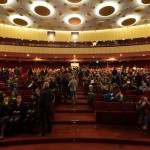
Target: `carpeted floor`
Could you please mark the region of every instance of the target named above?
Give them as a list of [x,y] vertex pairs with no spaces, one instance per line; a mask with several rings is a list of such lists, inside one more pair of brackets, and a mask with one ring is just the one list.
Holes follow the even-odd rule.
[[29,145],[9,146],[4,148],[3,146],[3,150],[112,150],[110,149],[117,150],[148,150],[149,148],[149,146],[142,146],[144,145],[140,146],[131,145],[119,144],[120,143],[116,144],[112,144],[96,143],[46,143],[48,144],[43,144]]

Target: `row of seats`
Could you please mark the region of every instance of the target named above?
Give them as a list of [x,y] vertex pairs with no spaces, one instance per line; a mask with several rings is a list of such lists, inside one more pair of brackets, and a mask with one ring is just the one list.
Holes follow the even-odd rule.
[[[150,102],[150,94],[149,96],[145,95],[138,95],[140,96],[134,95],[124,95],[124,99],[125,101],[134,102],[138,102],[142,96],[146,96]],[[95,101],[93,102],[98,101],[105,101],[105,99],[103,94],[97,94],[95,95],[93,100]]]
[[109,103],[102,101],[96,101],[95,104],[95,120],[96,124],[115,124],[129,125],[133,125],[137,124],[138,116],[138,114],[135,108],[136,104],[137,103],[131,102],[125,102],[121,103],[117,102],[109,102]]
[[[32,95],[33,94],[33,90],[18,90],[17,92],[18,94],[23,96],[24,95]],[[6,90],[8,91],[3,91],[5,92],[7,96],[11,96],[11,92],[13,91],[10,90]]]

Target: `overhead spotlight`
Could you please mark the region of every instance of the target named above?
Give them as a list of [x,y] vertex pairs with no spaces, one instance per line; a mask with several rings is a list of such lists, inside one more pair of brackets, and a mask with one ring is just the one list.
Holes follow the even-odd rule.
[[51,39],[53,39],[56,35],[57,34],[53,31],[47,31],[47,36]]
[[79,36],[79,32],[71,32],[71,36],[73,39],[77,39]]

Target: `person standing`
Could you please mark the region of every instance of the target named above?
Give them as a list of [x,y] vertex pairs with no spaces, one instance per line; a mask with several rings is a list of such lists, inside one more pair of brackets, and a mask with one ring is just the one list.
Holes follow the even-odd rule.
[[45,136],[46,133],[50,133],[52,129],[52,121],[53,117],[52,116],[52,112],[51,107],[53,99],[54,101],[54,96],[52,92],[49,88],[49,82],[44,82],[43,86],[43,90],[40,95],[39,104],[40,122],[41,120],[41,134],[40,132],[39,136]]
[[70,89],[70,93],[72,102],[72,106],[73,104],[74,106],[77,101],[76,91],[78,86],[78,83],[74,76],[73,75],[71,80],[70,80],[68,85]]

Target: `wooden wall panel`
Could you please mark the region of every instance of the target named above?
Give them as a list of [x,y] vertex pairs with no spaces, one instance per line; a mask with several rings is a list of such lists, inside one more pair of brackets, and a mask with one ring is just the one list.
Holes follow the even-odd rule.
[[26,53],[31,53],[48,54],[100,54],[117,53],[122,53],[139,52],[149,52],[150,50],[150,44],[146,44],[148,45],[143,45],[129,46],[111,47],[100,47],[82,48],[53,48],[35,47],[17,46],[4,45],[0,45],[0,52],[9,52]]
[[[150,24],[148,25],[137,26],[125,28],[111,29],[106,30],[88,31],[80,31],[79,34],[79,38],[75,41],[98,41],[117,40],[128,39],[137,38],[146,37],[150,36]],[[0,37],[17,38],[21,39],[36,40],[47,41],[51,40],[47,37],[47,30],[36,29],[26,28],[15,27],[15,26],[0,25]],[[71,31],[56,31],[56,37],[51,41],[74,41],[71,37]]]

